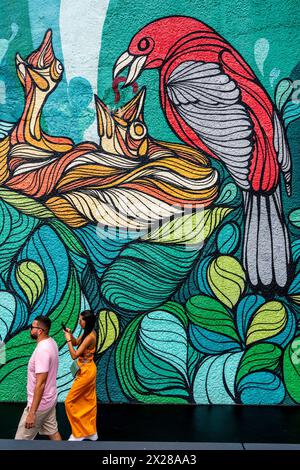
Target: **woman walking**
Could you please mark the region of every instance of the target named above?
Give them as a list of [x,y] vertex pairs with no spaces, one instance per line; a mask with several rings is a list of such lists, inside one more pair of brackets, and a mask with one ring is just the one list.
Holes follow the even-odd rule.
[[[69,329],[66,329],[65,336],[72,359],[77,360],[77,364],[79,368],[72,386],[65,401],[66,412],[72,429],[72,433],[68,441],[80,441],[85,439],[94,440],[98,439],[96,424],[97,407],[96,392],[96,366],[94,362],[94,355],[96,348],[96,337],[95,326],[96,318],[91,311],[87,310],[80,314],[79,323],[84,330],[83,334],[77,338],[74,337]],[[77,351],[73,348],[77,346]]]

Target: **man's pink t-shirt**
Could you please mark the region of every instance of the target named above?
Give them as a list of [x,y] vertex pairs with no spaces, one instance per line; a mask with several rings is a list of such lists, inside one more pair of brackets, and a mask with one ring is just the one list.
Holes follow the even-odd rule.
[[48,375],[43,395],[37,411],[44,411],[54,406],[57,400],[57,387],[56,383],[58,367],[58,348],[56,343],[52,338],[48,338],[39,342],[29,361],[28,368],[27,393],[28,401],[28,406],[31,406],[33,398],[36,381],[36,374],[48,372]]

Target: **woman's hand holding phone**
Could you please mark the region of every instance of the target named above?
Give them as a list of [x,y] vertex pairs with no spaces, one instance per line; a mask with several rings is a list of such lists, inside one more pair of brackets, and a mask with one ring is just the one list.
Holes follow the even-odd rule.
[[63,329],[66,341],[71,341],[72,339],[71,329],[70,331],[69,327],[68,329],[64,323],[61,324]]

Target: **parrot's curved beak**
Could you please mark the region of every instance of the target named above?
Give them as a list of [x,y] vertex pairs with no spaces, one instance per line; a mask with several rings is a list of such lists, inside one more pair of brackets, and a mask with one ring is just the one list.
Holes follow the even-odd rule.
[[135,56],[130,54],[126,50],[119,58],[116,62],[114,66],[113,73],[113,79],[115,79],[126,67],[130,67],[129,70],[126,82],[125,81],[124,87],[129,85],[137,79],[141,72],[146,61],[147,57],[146,55],[140,56]]

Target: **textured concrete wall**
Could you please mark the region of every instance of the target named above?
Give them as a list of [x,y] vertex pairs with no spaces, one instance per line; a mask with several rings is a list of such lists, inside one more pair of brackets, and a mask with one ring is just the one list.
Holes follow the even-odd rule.
[[59,400],[63,401],[71,385],[70,358],[61,327],[61,321],[79,335],[78,317],[81,311],[91,308],[97,316],[97,395],[101,402],[294,405],[300,402],[300,340],[298,326],[300,295],[300,233],[299,145],[300,129],[300,45],[298,0],[272,0],[191,0],[138,3],[127,0],[23,0],[3,3],[0,24],[0,401],[26,401],[26,365],[35,346],[27,328],[38,314],[51,316],[52,332],[61,352],[58,379]]

